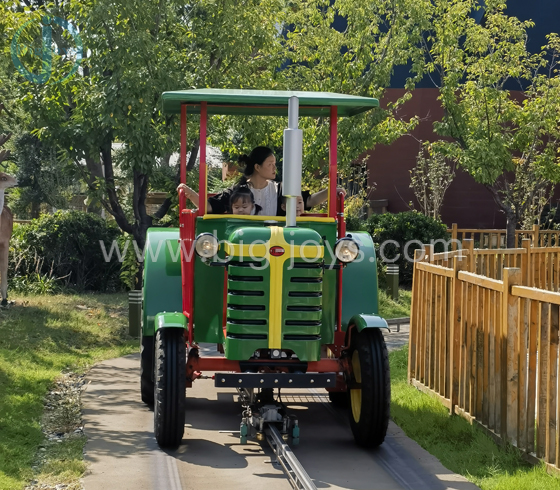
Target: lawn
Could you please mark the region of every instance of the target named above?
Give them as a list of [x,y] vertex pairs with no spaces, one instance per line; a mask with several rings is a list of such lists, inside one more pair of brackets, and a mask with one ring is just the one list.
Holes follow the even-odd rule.
[[560,490],[560,479],[548,474],[543,465],[533,466],[525,462],[514,448],[499,447],[485,434],[479,429],[458,416],[450,417],[449,412],[441,403],[434,398],[417,390],[407,383],[407,369],[408,345],[401,349],[390,354],[392,399],[391,408],[391,417],[405,432],[408,436],[416,441],[425,449],[440,460],[445,467],[464,476],[484,490]]
[[[46,443],[40,426],[45,394],[62,372],[69,370],[81,373],[98,361],[138,351],[138,341],[128,338],[127,331],[126,295],[61,295],[16,297],[16,305],[8,310],[0,310],[0,490],[20,490],[33,478],[43,482],[63,482],[75,489],[85,468],[82,452],[86,437],[68,440],[49,450],[50,458],[35,474],[32,468],[39,450]],[[458,417],[450,417],[447,410],[435,399],[408,385],[406,378],[408,347],[390,353],[392,394],[391,414],[393,419],[408,435],[441,461],[448,469],[463,475],[484,490],[560,490],[560,479],[548,475],[543,466],[534,467],[524,462],[515,450],[499,447],[480,430]],[[394,302],[380,291],[380,313],[384,318],[409,317],[410,293],[402,290],[399,302]]]
[[[85,441],[84,437],[59,444],[55,451],[49,451],[51,458],[43,468],[41,474],[34,474],[32,468],[40,447],[46,443],[40,425],[45,394],[62,372],[68,370],[81,373],[100,360],[121,356],[138,350],[138,341],[130,339],[127,334],[127,323],[126,296],[122,294],[107,295],[56,295],[15,297],[16,304],[7,310],[0,310],[0,488],[4,490],[21,489],[34,477],[44,481],[61,478],[66,483],[77,482],[84,469],[82,451]],[[58,465],[57,460],[65,463]]]
[[399,289],[399,297],[398,301],[392,300],[383,290],[379,290],[379,315],[386,319],[410,317],[411,293],[409,290]]

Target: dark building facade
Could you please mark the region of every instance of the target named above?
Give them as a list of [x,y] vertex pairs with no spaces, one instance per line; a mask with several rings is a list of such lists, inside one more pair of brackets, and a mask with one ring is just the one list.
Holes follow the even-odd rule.
[[[437,99],[438,91],[429,80],[425,80],[414,90],[412,99],[405,104],[399,115],[406,119],[415,115],[420,117],[421,122],[411,135],[404,136],[390,146],[379,146],[368,152],[368,183],[376,189],[370,193],[371,204],[374,209],[380,209],[386,200],[386,209],[390,212],[402,212],[410,209],[410,202],[418,209],[414,194],[410,186],[410,170],[414,167],[420,146],[419,141],[433,141],[439,138],[433,131],[433,123],[443,117],[443,111]],[[505,228],[505,216],[500,211],[488,190],[483,186],[475,182],[473,178],[458,168],[455,178],[446,194],[442,210],[442,221],[448,225],[456,223],[462,228]],[[533,52],[538,52],[546,42],[546,34],[553,32],[560,32],[560,0],[508,0],[506,13],[522,20],[533,20],[536,26],[529,30],[528,48]],[[395,100],[404,92],[403,85],[409,72],[402,66],[395,73],[391,88],[386,91],[382,104]]]

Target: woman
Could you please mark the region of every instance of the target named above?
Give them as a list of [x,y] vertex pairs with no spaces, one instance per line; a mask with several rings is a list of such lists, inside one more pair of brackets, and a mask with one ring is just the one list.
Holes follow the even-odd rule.
[[[271,148],[258,146],[248,155],[239,156],[239,162],[245,164],[245,168],[239,184],[247,184],[254,195],[255,203],[262,208],[260,215],[268,216],[285,215],[285,211],[282,208],[282,200],[281,183],[275,182],[276,172],[276,159]],[[207,213],[223,214],[227,212],[232,189],[226,189],[221,194],[208,198]],[[328,197],[328,190],[325,189],[313,194],[308,191],[302,191],[302,195],[305,205],[305,211],[326,201]],[[187,197],[198,207],[199,203],[199,195],[183,183],[178,188],[183,188]],[[340,188],[337,190],[345,193],[344,189]]]

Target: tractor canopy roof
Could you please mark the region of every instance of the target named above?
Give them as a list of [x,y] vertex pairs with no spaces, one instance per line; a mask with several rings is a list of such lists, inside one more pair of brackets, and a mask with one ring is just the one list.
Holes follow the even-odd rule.
[[288,91],[231,89],[192,89],[194,90],[171,91],[162,93],[163,107],[163,113],[174,114],[180,113],[181,104],[186,103],[188,114],[200,114],[200,102],[207,102],[207,113],[219,115],[247,115],[288,116],[288,101],[290,97],[295,96],[299,98],[299,115],[316,117],[321,116],[330,116],[330,106],[337,106],[337,116],[352,116],[379,106],[378,100],[374,98],[325,92]]

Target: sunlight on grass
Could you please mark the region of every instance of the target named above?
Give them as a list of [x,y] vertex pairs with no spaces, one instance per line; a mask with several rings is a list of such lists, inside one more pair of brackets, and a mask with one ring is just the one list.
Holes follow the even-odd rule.
[[383,291],[379,289],[379,315],[385,319],[410,317],[411,291],[400,289],[399,292],[399,301],[394,301]]
[[[32,465],[39,447],[44,441],[40,421],[43,411],[43,398],[54,380],[67,368],[81,373],[98,361],[127,354],[138,350],[138,341],[129,338],[127,332],[126,294],[108,295],[63,295],[15,297],[16,305],[7,310],[0,310],[0,488],[4,490],[21,489],[33,476]],[[69,440],[60,444],[42,470],[41,481],[47,481],[56,474],[57,482],[71,483],[78,480],[84,470],[82,452],[84,440]]]
[[419,391],[407,383],[408,345],[390,354],[392,402],[391,407],[391,415],[396,424],[400,426],[408,436],[416,441],[425,449],[440,460],[445,467],[464,476],[484,490],[560,490],[560,479],[546,473],[544,465],[535,467],[525,462],[514,448],[499,447],[484,432],[458,416],[450,417],[449,412],[438,400]]

